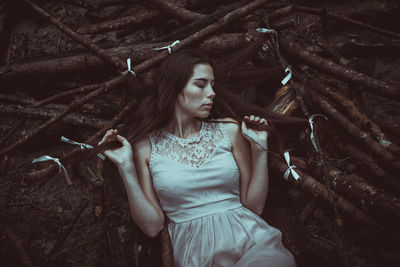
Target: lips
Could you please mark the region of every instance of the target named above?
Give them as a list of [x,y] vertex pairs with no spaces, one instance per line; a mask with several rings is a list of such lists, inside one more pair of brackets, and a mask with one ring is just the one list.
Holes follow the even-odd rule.
[[212,109],[212,103],[210,103],[202,105],[202,107],[209,109]]

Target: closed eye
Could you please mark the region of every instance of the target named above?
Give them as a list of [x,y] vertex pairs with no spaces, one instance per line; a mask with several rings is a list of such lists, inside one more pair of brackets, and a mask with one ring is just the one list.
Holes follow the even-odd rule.
[[200,88],[204,88],[205,86],[205,84],[194,84]]

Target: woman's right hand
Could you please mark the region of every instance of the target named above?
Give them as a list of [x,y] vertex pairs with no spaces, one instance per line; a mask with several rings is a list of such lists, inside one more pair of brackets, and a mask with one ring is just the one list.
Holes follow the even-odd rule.
[[105,150],[104,153],[107,157],[109,159],[120,168],[131,166],[129,165],[132,164],[132,158],[133,154],[131,145],[126,138],[123,137],[117,134],[117,130],[115,129],[109,129],[98,144],[99,145],[100,145],[105,142],[114,141],[118,141],[122,143],[122,147],[114,149]]

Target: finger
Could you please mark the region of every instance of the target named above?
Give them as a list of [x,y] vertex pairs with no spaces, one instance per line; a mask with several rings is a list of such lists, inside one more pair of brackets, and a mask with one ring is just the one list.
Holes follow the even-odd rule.
[[254,115],[250,115],[250,120],[254,120],[255,116]]
[[115,130],[111,129],[107,131],[105,135],[104,135],[102,139],[98,144],[99,145],[100,145],[105,142],[107,141],[111,141],[111,140],[115,139],[115,135],[117,131],[118,130]]
[[255,119],[256,122],[259,122],[260,121],[260,117],[256,116]]
[[244,131],[248,130],[246,123],[243,121],[242,122],[242,126],[241,124],[242,132],[246,132]]
[[125,144],[129,144],[129,141],[127,139],[120,135],[117,135],[116,138],[118,141],[125,145]]
[[260,123],[262,123],[268,125],[267,120],[265,118],[261,118]]
[[110,133],[110,131],[109,129],[98,144],[99,145],[101,145],[104,141],[105,143],[105,141],[108,137]]

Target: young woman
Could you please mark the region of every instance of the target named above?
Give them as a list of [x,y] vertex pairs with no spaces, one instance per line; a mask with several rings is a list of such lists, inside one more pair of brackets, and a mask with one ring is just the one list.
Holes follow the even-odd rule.
[[[168,228],[173,249],[175,266],[295,266],[293,255],[282,245],[280,231],[270,226],[258,216],[262,213],[267,195],[269,179],[267,161],[268,151],[268,120],[255,114],[238,117],[246,108],[242,103],[230,106],[230,102],[237,98],[218,87],[211,61],[205,56],[194,51],[186,50],[171,55],[163,62],[155,79],[155,92],[142,103],[141,109],[146,111],[136,117],[137,126],[134,134],[127,139],[118,134],[117,130],[109,130],[98,145],[117,140],[123,145],[119,148],[106,150],[105,155],[117,166],[124,183],[129,202],[132,219],[147,235],[154,237],[163,229],[166,216],[169,221]],[[130,143],[128,139],[137,141]]]

